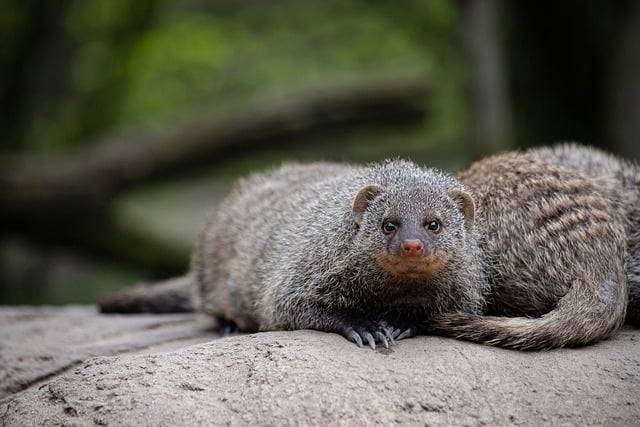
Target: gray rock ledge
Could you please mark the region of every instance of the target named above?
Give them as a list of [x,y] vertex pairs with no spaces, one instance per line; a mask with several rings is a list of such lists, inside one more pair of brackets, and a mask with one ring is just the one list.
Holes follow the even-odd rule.
[[0,308],[0,425],[199,425],[364,424],[495,425],[516,424],[637,425],[640,419],[640,330],[624,329],[613,339],[586,348],[524,353],[476,345],[438,337],[420,337],[404,341],[388,350],[360,349],[337,335],[312,331],[272,332],[215,339],[210,320],[192,315],[152,315],[104,316],[87,307],[46,308]]

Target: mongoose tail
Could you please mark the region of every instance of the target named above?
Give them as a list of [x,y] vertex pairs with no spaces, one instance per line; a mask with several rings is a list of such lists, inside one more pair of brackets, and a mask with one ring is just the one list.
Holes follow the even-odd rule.
[[603,280],[598,287],[585,281],[575,281],[567,294],[561,299],[553,310],[537,318],[483,316],[459,312],[444,314],[432,319],[426,328],[429,332],[493,346],[522,350],[545,350],[561,347],[571,347],[589,344],[606,338],[616,331],[624,322],[628,296],[625,287],[613,280],[625,280],[623,269],[620,267],[616,277]]
[[191,289],[193,278],[191,274],[171,279],[154,284],[145,284],[136,286],[111,295],[99,298],[97,302],[100,312],[105,313],[163,313],[186,312],[194,311],[191,295]]

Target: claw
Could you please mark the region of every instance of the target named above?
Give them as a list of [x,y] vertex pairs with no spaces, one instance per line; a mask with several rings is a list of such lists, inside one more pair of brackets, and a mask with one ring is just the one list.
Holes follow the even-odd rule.
[[393,336],[393,332],[392,328],[388,327],[384,329],[384,334],[388,341],[389,341],[390,345],[396,345],[396,343]]
[[413,332],[411,328],[408,328],[399,335],[397,336],[396,340],[400,340],[411,336],[413,335]]
[[375,344],[375,340],[373,336],[369,332],[365,331],[363,335],[366,340],[371,348],[371,349],[375,350],[376,345]]
[[389,343],[387,339],[384,334],[378,331],[375,332],[376,337],[384,346],[384,347],[388,349],[389,347]]
[[375,351],[377,345],[383,346],[387,349],[396,345],[398,340],[412,336],[416,333],[414,328],[400,329],[396,329],[384,320],[377,321],[357,320],[352,323],[340,322],[337,326],[336,331],[350,341],[354,342],[359,347],[368,346]]
[[357,346],[361,348],[363,347],[363,343],[362,339],[358,333],[355,330],[351,329],[347,331],[347,335],[348,339],[352,340]]

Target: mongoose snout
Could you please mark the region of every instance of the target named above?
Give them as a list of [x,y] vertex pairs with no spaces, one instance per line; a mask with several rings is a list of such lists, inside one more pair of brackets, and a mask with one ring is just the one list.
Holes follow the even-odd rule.
[[405,240],[402,244],[402,256],[406,257],[413,258],[421,257],[424,253],[424,245],[421,240],[417,239],[413,239],[411,240]]

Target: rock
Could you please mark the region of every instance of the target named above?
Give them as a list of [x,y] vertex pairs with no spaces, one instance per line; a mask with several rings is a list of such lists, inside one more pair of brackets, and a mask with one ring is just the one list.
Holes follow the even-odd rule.
[[[166,316],[102,316],[81,308],[48,311],[50,329],[21,326],[34,320],[13,314],[14,323],[6,324],[7,308],[0,311],[2,369],[27,369],[31,364],[44,373],[49,365],[34,358],[19,363],[17,354],[52,355],[54,363],[68,351],[73,354],[63,367],[26,385],[24,390],[10,394],[0,401],[0,419],[7,424],[191,425],[198,424],[350,424],[395,423],[452,425],[513,424],[599,424],[632,425],[640,418],[640,330],[624,330],[611,340],[584,348],[525,353],[488,347],[437,337],[422,337],[405,340],[390,349],[360,349],[339,336],[315,331],[271,332],[210,340],[214,335],[203,332],[204,321],[190,315]],[[78,340],[68,347],[54,345],[62,324],[76,324],[78,331],[65,331],[66,337],[85,337],[94,354],[101,352],[110,356],[89,357]],[[175,322],[193,332],[185,342],[208,341],[180,347]],[[162,345],[160,336],[173,329],[174,337]],[[39,351],[38,342],[47,343],[48,352]],[[75,316],[85,323],[70,321]],[[33,315],[39,310],[24,309]],[[157,326],[150,328],[151,318]]]
[[183,346],[190,343],[206,341],[220,337],[211,330],[212,321],[205,317],[198,317],[191,314],[151,315],[115,315],[107,316],[99,315],[94,307],[69,306],[64,308],[0,307],[0,398],[25,388],[44,378],[54,375],[93,356],[102,355],[112,355],[157,347],[164,348],[168,345]]

